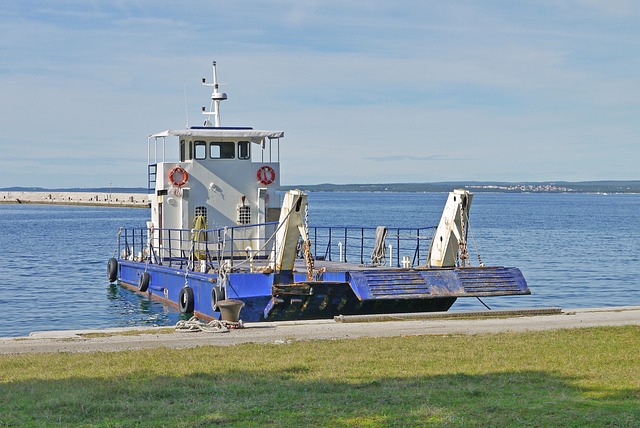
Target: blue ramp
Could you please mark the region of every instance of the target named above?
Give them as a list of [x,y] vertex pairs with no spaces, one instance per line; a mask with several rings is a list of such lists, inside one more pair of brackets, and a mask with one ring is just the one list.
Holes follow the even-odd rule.
[[494,267],[476,267],[474,268],[428,269],[386,269],[354,270],[348,272],[349,283],[359,300],[397,299],[429,299],[443,297],[470,297],[516,295],[531,294],[521,271],[516,268]]

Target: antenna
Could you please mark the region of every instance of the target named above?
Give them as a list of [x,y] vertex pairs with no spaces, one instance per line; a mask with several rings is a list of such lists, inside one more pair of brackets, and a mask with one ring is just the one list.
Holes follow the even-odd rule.
[[206,83],[206,79],[202,77],[202,82],[203,86],[209,86],[213,87],[213,91],[211,97],[211,102],[209,111],[206,111],[205,107],[202,107],[202,114],[207,115],[207,119],[204,123],[204,126],[211,126],[211,115],[215,116],[214,117],[214,127],[220,127],[220,102],[227,99],[227,94],[218,92],[219,84],[218,84],[216,68],[216,63],[217,62],[213,61],[213,84]]

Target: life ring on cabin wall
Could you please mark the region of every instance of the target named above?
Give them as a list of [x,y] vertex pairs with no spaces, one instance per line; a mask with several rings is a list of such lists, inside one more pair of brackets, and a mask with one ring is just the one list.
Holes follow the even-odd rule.
[[170,170],[168,177],[171,184],[177,187],[182,187],[189,180],[189,176],[186,170],[179,166],[177,166]]
[[272,184],[275,180],[276,174],[273,168],[269,166],[263,166],[258,169],[257,174],[257,179],[261,184],[266,185]]

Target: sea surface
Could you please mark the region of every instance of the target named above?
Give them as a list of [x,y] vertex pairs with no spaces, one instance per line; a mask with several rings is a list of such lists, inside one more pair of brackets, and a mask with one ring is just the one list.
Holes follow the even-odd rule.
[[[640,194],[476,193],[471,208],[471,235],[469,246],[472,262],[478,252],[486,265],[516,266],[521,269],[532,291],[532,296],[492,297],[481,300],[493,309],[544,307],[573,308],[640,305]],[[23,336],[35,331],[116,327],[173,325],[181,318],[177,310],[108,282],[106,275],[106,261],[114,255],[118,227],[143,227],[149,215],[148,209],[29,205],[0,205],[0,313],[0,337]],[[437,225],[447,197],[447,193],[350,193],[318,192],[309,194],[309,226],[357,226],[420,227]],[[475,298],[458,299],[451,310],[482,310],[485,306]]]

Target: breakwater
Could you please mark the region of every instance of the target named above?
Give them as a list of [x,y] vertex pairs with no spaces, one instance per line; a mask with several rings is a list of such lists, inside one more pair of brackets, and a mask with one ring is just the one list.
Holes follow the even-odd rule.
[[97,206],[130,207],[148,208],[150,205],[147,194],[141,193],[121,193],[99,192],[75,192],[71,191],[63,192],[47,191],[41,192],[19,191],[0,191],[0,203],[11,204],[41,204],[64,205]]

